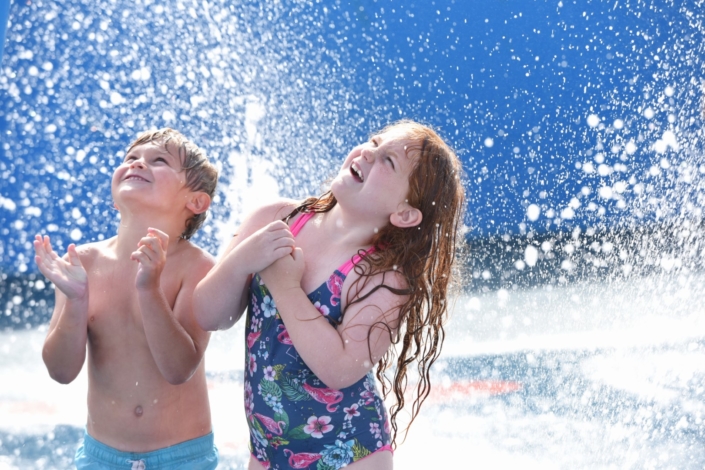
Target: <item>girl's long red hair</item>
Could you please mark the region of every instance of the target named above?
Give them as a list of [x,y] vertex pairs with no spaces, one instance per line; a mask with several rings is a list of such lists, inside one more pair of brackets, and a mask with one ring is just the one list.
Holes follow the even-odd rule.
[[[410,175],[408,203],[421,211],[423,218],[419,226],[407,228],[399,228],[389,224],[376,233],[372,242],[376,249],[355,266],[358,278],[349,289],[348,305],[363,300],[378,289],[387,289],[405,298],[399,306],[399,327],[393,330],[385,322],[373,326],[387,329],[395,348],[390,348],[379,361],[376,374],[385,397],[392,391],[397,401],[390,407],[390,420],[393,431],[392,445],[396,445],[398,428],[397,417],[406,404],[405,392],[409,381],[409,369],[415,366],[418,376],[412,399],[410,425],[418,415],[421,406],[431,391],[430,368],[439,356],[445,337],[444,325],[448,314],[448,292],[453,276],[453,268],[464,206],[464,193],[461,181],[461,164],[452,149],[430,128],[416,122],[404,120],[388,125],[380,133],[402,129],[413,144],[406,149],[409,156],[414,155],[417,161]],[[301,212],[327,212],[338,203],[329,190],[319,197],[308,198],[289,215],[287,219]],[[371,275],[392,271],[400,273],[406,282],[406,289],[396,289],[381,283],[362,296],[355,294],[362,292]],[[386,374],[390,369],[394,373],[391,381]]]

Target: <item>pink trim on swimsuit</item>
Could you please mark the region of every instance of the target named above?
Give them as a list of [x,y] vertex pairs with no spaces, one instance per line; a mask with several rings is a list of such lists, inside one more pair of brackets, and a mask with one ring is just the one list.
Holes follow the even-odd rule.
[[[358,254],[354,255],[353,257],[338,268],[338,271],[347,276],[347,275],[353,267],[361,261],[364,256],[375,251],[375,247],[373,246],[363,252],[363,257]],[[296,237],[305,224],[316,214],[313,212],[306,212],[295,220],[290,228],[292,235]]]
[[[377,453],[384,451],[389,451],[392,455],[393,456],[394,455],[394,451],[391,445],[389,445],[389,444],[379,448],[373,452],[362,458],[349,464],[348,466],[352,465],[365,459]],[[262,462],[259,461],[255,455],[251,453],[251,457],[259,464],[262,465]],[[263,465],[262,468],[266,468]]]

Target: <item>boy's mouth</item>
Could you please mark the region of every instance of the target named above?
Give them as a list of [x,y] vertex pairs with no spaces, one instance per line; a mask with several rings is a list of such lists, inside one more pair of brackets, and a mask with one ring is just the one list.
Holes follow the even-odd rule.
[[350,170],[351,168],[351,173],[356,181],[362,182],[364,181],[364,177],[359,167],[355,161],[351,165]]
[[148,182],[148,180],[140,176],[135,174],[131,174],[124,178],[124,181],[128,181],[132,180],[139,181]]

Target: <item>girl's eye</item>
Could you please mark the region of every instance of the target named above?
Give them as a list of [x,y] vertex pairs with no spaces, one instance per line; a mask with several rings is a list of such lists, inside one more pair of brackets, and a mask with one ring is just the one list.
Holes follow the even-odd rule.
[[395,166],[393,160],[392,161],[391,157],[387,156],[385,158],[391,165],[394,170],[395,168]]

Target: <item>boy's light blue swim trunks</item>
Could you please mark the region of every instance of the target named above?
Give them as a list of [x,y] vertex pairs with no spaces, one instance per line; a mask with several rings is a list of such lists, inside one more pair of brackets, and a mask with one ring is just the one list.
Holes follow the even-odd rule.
[[75,462],[77,470],[101,470],[105,469],[142,470],[163,470],[178,469],[201,470],[212,470],[216,468],[218,463],[218,451],[214,444],[213,433],[168,447],[150,452],[143,453],[121,452],[94,439],[86,432],[82,443],[76,451]]

